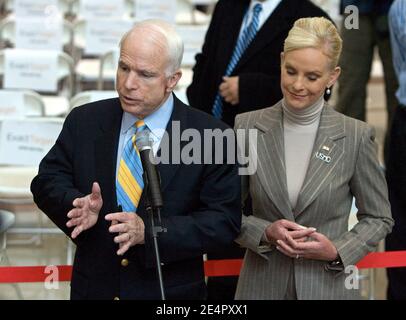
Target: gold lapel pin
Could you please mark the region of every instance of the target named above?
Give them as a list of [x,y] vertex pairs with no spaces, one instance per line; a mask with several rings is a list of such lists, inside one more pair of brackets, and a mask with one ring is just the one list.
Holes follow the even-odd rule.
[[322,150],[330,151],[330,148],[326,146],[324,146],[323,145]]

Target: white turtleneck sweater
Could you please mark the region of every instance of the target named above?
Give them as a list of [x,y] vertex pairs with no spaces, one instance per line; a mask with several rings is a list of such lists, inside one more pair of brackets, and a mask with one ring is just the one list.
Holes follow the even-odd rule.
[[299,194],[303,184],[310,160],[320,120],[321,112],[324,105],[323,95],[316,103],[304,109],[298,110],[294,109],[286,104],[284,100],[282,101],[283,111],[284,144],[285,152],[285,161],[287,184],[289,198],[292,208],[296,206]]

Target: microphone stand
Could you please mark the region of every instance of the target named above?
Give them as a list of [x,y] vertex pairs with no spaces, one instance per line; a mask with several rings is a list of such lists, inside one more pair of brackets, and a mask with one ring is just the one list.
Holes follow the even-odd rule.
[[[160,206],[155,206],[151,205],[150,196],[150,192],[148,179],[148,175],[143,172],[144,183],[144,187],[146,191],[147,189],[145,201],[146,206],[146,210],[150,217],[152,235],[153,239],[154,249],[156,261],[156,267],[159,281],[160,289],[161,296],[162,300],[166,300],[165,295],[162,272],[160,256],[158,242],[158,237],[160,233],[168,231],[167,229],[162,227],[160,212]],[[155,215],[157,218],[157,223],[155,226]]]

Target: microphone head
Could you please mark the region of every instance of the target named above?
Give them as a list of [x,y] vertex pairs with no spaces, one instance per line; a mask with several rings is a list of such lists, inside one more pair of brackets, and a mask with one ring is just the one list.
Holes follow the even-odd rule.
[[150,138],[149,134],[149,130],[144,130],[136,134],[136,145],[139,151],[142,151],[146,149],[152,149],[152,144],[153,140]]

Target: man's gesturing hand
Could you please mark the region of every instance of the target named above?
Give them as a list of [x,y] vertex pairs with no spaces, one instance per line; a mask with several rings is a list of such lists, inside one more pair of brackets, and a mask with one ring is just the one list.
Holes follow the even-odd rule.
[[119,249],[117,252],[118,255],[122,255],[131,247],[137,244],[141,244],[145,243],[145,226],[143,220],[136,213],[132,212],[118,212],[114,213],[106,214],[105,219],[112,222],[112,224],[109,228],[109,232],[119,234],[114,239],[115,242],[119,244]]
[[74,208],[68,212],[67,216],[71,219],[65,224],[69,227],[75,227],[71,234],[72,239],[75,239],[81,232],[90,228],[95,225],[98,219],[99,212],[103,204],[100,187],[98,183],[94,182],[92,186],[92,190],[91,194],[81,198],[76,198],[73,202]]

